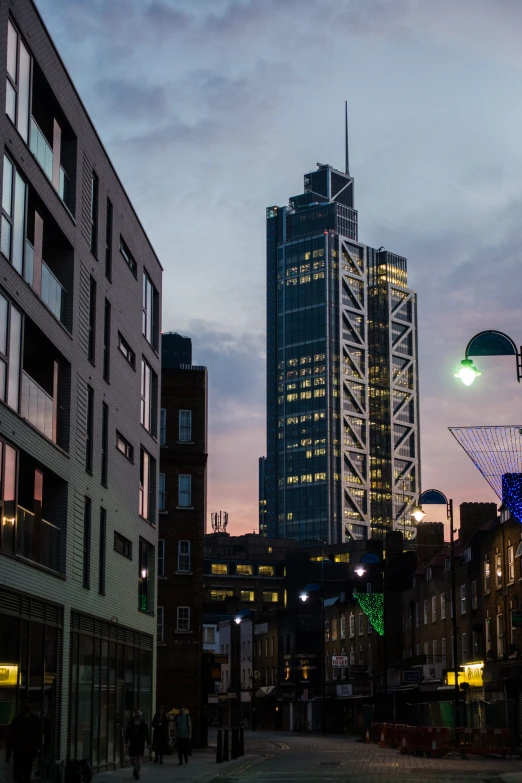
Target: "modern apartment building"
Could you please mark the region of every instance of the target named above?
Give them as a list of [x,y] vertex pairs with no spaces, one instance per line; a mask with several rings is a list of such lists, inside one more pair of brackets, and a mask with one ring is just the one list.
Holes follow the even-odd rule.
[[266,529],[269,537],[293,538],[305,544],[342,542],[347,535],[355,538],[384,537],[386,530],[398,528],[409,538],[413,533],[410,510],[418,495],[420,480],[416,314],[416,295],[407,286],[406,259],[379,247],[377,251],[358,241],[358,215],[354,205],[354,181],[347,168],[345,173],[319,163],[317,170],[305,175],[303,193],[290,199],[288,206],[267,208],[267,412]]
[[0,247],[0,447],[1,469],[0,606],[0,760],[6,729],[24,699],[29,698],[42,723],[38,776],[47,779],[56,774],[56,760],[87,757],[96,771],[124,765],[124,724],[137,706],[149,720],[154,706],[156,635],[155,599],[157,531],[158,402],[161,266],[32,0],[20,0],[0,7],[0,60],[4,71],[5,111],[0,118],[3,175]]
[[192,719],[194,744],[206,744],[205,721],[201,721],[202,709],[206,709],[207,693],[202,681],[203,622],[203,555],[206,515],[207,416],[207,371],[205,367],[186,364],[182,360],[191,357],[191,341],[168,332],[162,336],[161,426],[160,431],[161,454],[160,471],[158,566],[158,643],[157,664],[158,678],[157,701],[168,710],[183,705],[189,710]]

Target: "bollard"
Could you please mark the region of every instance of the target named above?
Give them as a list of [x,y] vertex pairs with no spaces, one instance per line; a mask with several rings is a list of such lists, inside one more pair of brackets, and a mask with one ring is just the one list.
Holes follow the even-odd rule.
[[239,731],[239,756],[244,756],[244,728],[240,726]]
[[231,755],[231,759],[234,760],[238,758],[238,747],[237,732],[238,732],[237,728],[232,728]]
[[370,741],[370,736],[368,728],[366,731],[365,738],[365,743],[369,743]]
[[407,754],[408,752],[408,750],[405,737],[402,738],[400,753],[403,755]]
[[217,740],[216,759],[216,763],[222,763],[223,761],[222,748],[222,730],[218,728],[217,735]]
[[229,762],[229,732],[228,728],[224,728],[223,745],[223,752],[222,754],[223,762]]

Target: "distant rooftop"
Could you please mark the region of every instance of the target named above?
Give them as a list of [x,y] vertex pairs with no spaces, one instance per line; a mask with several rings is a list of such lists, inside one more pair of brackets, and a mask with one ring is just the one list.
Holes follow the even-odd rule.
[[489,484],[499,499],[503,502],[502,478],[505,474],[522,473],[522,425],[506,426],[450,427],[450,431]]

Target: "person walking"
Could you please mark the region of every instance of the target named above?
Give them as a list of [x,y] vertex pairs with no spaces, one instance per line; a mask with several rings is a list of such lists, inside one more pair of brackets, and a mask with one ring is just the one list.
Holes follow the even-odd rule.
[[40,718],[32,711],[31,702],[27,700],[22,702],[20,714],[13,719],[9,730],[5,760],[6,764],[10,762],[11,755],[13,755],[13,777],[14,783],[30,783],[33,764],[40,750],[41,732]]
[[183,765],[183,757],[186,764],[188,762],[188,756],[190,748],[190,743],[192,736],[192,728],[190,716],[185,711],[185,707],[182,706],[179,713],[176,717],[175,721],[176,725],[176,739],[179,763],[177,765]]
[[155,753],[154,764],[158,763],[163,764],[163,754],[165,753],[168,746],[168,737],[169,723],[165,708],[161,706],[153,719],[152,725],[153,729],[153,743],[152,747]]
[[140,710],[136,709],[126,729],[125,742],[129,745],[128,754],[133,764],[133,776],[136,780],[140,779],[141,762],[145,751],[145,745],[150,745],[150,739],[148,727],[146,723],[142,718],[142,714]]

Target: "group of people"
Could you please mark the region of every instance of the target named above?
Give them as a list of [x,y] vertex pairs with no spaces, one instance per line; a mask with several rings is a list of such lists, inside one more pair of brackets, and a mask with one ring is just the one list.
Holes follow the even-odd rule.
[[[151,745],[148,724],[143,720],[141,711],[136,709],[127,727],[125,738],[129,756],[133,764],[133,775],[136,780],[140,780],[140,772],[142,759],[145,753],[145,747]],[[152,724],[153,733],[152,738],[152,749],[155,755],[154,763],[163,764],[163,756],[169,749],[169,719],[164,707],[160,707],[153,719]],[[188,756],[190,752],[190,742],[192,738],[192,726],[190,717],[183,706],[174,719],[176,743],[178,758],[178,766],[188,762]]]

